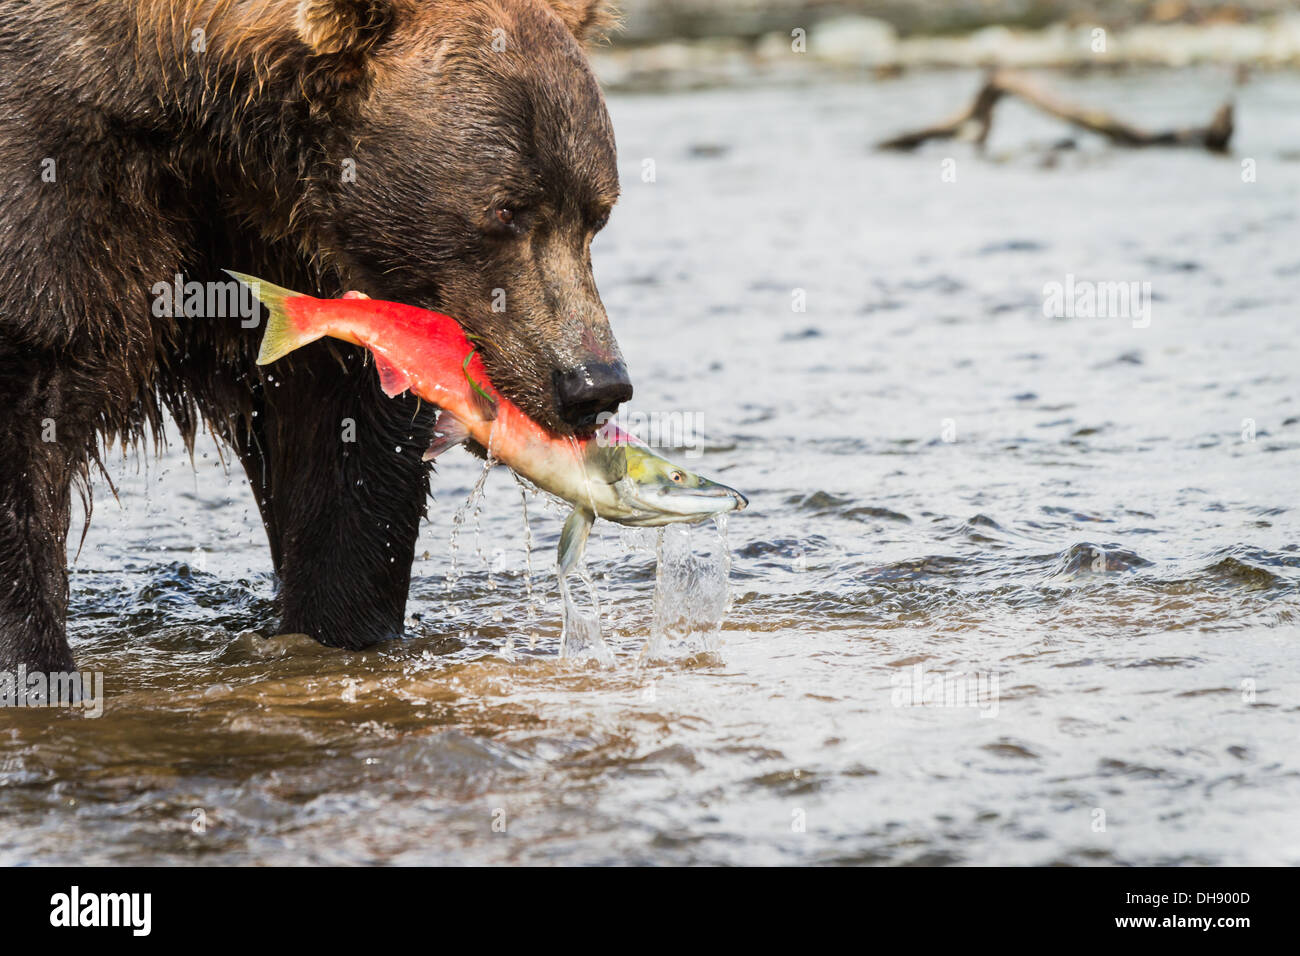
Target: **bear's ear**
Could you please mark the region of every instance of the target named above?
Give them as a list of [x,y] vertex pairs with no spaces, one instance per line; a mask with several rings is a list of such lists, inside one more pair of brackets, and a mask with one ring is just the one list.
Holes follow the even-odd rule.
[[385,37],[391,27],[393,12],[390,0],[299,0],[296,17],[296,27],[300,38],[316,54],[322,56],[360,56],[365,54]]
[[618,16],[605,0],[545,0],[580,42],[585,43],[604,35],[618,24]]

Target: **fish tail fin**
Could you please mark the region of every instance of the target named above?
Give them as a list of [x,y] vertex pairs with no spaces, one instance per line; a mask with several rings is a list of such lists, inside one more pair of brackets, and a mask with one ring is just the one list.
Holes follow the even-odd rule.
[[230,275],[247,285],[262,304],[267,313],[266,327],[256,361],[257,365],[266,365],[274,362],[298,348],[325,336],[323,331],[305,331],[298,328],[288,315],[285,302],[290,298],[311,298],[304,295],[246,274],[225,270]]

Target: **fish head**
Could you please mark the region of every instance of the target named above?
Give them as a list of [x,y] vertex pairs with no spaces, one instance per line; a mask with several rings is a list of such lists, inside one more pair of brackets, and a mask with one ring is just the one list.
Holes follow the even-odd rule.
[[403,16],[413,20],[368,49],[368,79],[348,130],[327,158],[354,178],[315,177],[310,186],[319,202],[303,205],[322,233],[320,247],[346,288],[451,315],[467,330],[495,387],[527,415],[556,434],[588,437],[602,412],[612,412],[632,395],[632,383],[592,274],[591,245],[620,194],[616,147],[607,107],[574,25],[566,17],[583,4],[468,0],[463,2],[402,5]]
[[738,491],[690,472],[655,454],[638,440],[607,421],[584,451],[587,496],[577,495],[574,509],[563,527],[556,562],[562,579],[579,563],[595,516],[634,527],[652,527],[675,523],[695,523],[714,516],[745,509],[749,501]]
[[643,445],[629,444],[623,446],[625,458],[625,474],[613,486],[622,515],[601,515],[627,525],[650,527],[680,522],[693,523],[714,516],[744,509],[748,503],[747,498],[734,489],[691,472],[655,454]]

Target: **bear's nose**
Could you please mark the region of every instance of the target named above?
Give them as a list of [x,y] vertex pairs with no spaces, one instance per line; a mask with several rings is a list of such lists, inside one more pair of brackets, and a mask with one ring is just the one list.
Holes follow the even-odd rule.
[[620,361],[612,363],[592,363],[580,365],[566,371],[555,373],[555,386],[559,413],[562,420],[577,430],[593,429],[602,413],[615,413],[619,405],[632,397],[633,389],[625,364]]

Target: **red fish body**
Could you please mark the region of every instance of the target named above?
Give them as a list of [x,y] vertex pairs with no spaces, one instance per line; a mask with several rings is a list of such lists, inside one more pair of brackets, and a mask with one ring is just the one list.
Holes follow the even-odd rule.
[[[263,365],[302,345],[326,336],[361,345],[373,354],[383,391],[391,397],[409,391],[452,415],[465,431],[450,427],[432,447],[432,457],[466,437],[473,438],[495,458],[515,468],[514,461],[531,452],[557,453],[556,445],[563,445],[563,453],[582,457],[590,440],[556,436],[536,423],[492,385],[480,355],[457,321],[450,316],[408,305],[350,295],[340,299],[321,299],[284,290],[242,275],[283,324],[267,332],[258,361]],[[515,469],[528,475],[527,465]],[[550,482],[537,481],[543,488]]]
[[487,450],[491,459],[503,462],[542,489],[576,505],[561,540],[561,568],[566,570],[579,556],[594,516],[640,527],[694,521],[744,507],[747,501],[737,492],[673,465],[609,422],[592,438],[554,435],[530,418],[492,385],[475,346],[454,318],[430,310],[350,294],[342,299],[323,299],[302,295],[238,273],[231,273],[251,287],[270,313],[257,363],[267,364],[308,343],[327,336],[360,345],[373,354],[384,392],[393,397],[407,390],[442,409],[426,459],[432,459],[454,445],[471,438]]

